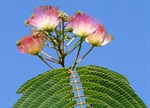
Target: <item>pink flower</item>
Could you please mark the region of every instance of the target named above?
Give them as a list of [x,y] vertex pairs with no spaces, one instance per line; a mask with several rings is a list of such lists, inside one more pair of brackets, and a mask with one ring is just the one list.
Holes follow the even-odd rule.
[[69,25],[67,26],[70,27],[73,29],[73,33],[74,33],[79,36],[84,37],[85,37],[94,32],[96,29],[97,24],[96,23],[94,19],[94,18],[91,17],[84,13],[78,12],[73,16],[72,15],[71,20]]
[[32,32],[31,36],[26,36],[17,42],[17,46],[19,51],[22,53],[34,55],[38,54],[43,48],[46,40],[45,35],[44,35],[41,33],[34,33]]
[[41,30],[50,31],[54,30],[57,25],[58,27],[59,21],[60,23],[58,16],[58,14],[59,12],[57,7],[49,6],[39,6],[39,7],[35,9],[34,14],[26,21],[25,22],[27,26],[29,25],[34,26],[37,30]]
[[107,33],[103,25],[99,24],[95,32],[89,35],[86,39],[86,41],[94,46],[103,46],[107,44],[112,40],[112,36],[107,34]]

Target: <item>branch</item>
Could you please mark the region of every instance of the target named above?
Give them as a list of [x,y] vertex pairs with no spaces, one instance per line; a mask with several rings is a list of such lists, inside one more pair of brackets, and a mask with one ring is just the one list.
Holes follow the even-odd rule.
[[81,39],[79,39],[67,52],[64,54],[66,55],[70,54],[73,50],[74,52],[74,48],[75,50],[80,44],[77,43],[81,42]]
[[59,61],[48,54],[43,51],[40,52],[49,58],[53,60],[58,62]]
[[75,38],[74,36],[66,45],[65,47],[64,45],[64,49],[71,44],[71,43]]
[[76,62],[78,63],[84,59],[92,50],[94,47],[93,45],[81,58]]
[[79,45],[79,48],[76,56],[75,61],[73,65],[72,69],[73,71],[77,63],[78,58],[80,54],[81,49],[83,41],[82,37]]
[[52,69],[54,68],[48,64],[43,58],[42,56],[38,55],[37,55],[44,63]]

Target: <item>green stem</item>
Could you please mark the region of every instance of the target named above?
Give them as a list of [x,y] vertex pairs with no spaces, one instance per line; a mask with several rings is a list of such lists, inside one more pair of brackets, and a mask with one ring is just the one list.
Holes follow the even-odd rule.
[[45,43],[46,47],[47,45],[48,47],[56,50],[56,48],[55,48],[49,44],[47,43]]
[[81,49],[83,41],[82,37],[79,45],[79,48],[76,56],[75,61],[73,65],[72,69],[73,71],[77,63],[78,58],[80,54]]
[[65,37],[64,30],[65,29],[64,24],[64,19],[62,19],[62,29],[63,27],[62,32],[62,51],[61,49],[62,53],[62,56],[61,54],[62,60],[62,67],[65,67],[65,56],[64,52],[65,54],[64,49],[64,41]]
[[71,43],[75,38],[74,36],[66,45],[64,48],[64,49],[71,44]]
[[64,51],[64,41],[65,37],[64,30],[64,19],[62,19],[62,29],[63,27],[62,32],[62,48]]
[[52,69],[54,68],[48,64],[43,58],[42,56],[38,55],[37,55],[44,63]]
[[[50,36],[50,39],[55,49],[57,55],[60,62],[60,58],[61,58],[61,53],[59,48],[59,44],[60,42],[59,42],[59,38],[55,40],[57,40],[57,43],[54,42],[52,38],[52,34],[49,33]],[[58,36],[58,37],[60,37]],[[58,43],[58,44],[57,44]]]
[[93,45],[81,58],[76,62],[78,63],[84,59],[92,50],[94,47]]
[[43,59],[48,61],[51,62],[56,63],[54,64],[59,64],[59,62],[52,60],[51,60],[47,58],[43,58]]
[[51,33],[49,33],[49,37],[50,36],[48,40],[51,42],[52,42],[52,43],[54,47],[54,49],[57,45],[57,42],[56,44],[53,38]]
[[49,58],[53,60],[58,62],[58,60],[57,60],[48,54],[43,51],[40,52]]
[[57,26],[55,29],[55,32],[57,40],[59,39],[59,34],[57,30]]
[[80,44],[77,43],[81,42],[81,39],[79,39],[69,50],[64,54],[67,55],[69,54],[77,48]]
[[64,66],[65,68],[64,64],[64,56],[63,52],[61,48],[61,41],[59,41],[57,46],[59,54],[60,54],[59,58],[59,62],[63,68]]

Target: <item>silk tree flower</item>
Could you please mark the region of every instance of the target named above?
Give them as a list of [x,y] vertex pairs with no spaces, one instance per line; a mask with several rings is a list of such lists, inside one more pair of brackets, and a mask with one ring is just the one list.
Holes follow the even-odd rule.
[[33,14],[29,19],[25,21],[26,25],[29,26],[29,25],[35,27],[37,30],[50,31],[54,30],[56,26],[58,26],[60,21],[58,17],[59,11],[57,7],[49,6],[40,6],[36,8]]
[[85,37],[94,32],[96,29],[97,24],[93,17],[87,15],[87,14],[79,12],[77,12],[73,17],[72,15],[70,22],[68,26],[68,28],[72,28],[73,29],[73,33],[77,35],[78,36]]
[[45,35],[44,35],[41,33],[35,33],[31,32],[33,33],[29,36],[26,36],[22,38],[22,39],[17,42],[17,46],[19,51],[22,53],[26,54],[37,55],[40,51],[41,53],[42,48],[43,49],[46,39]]
[[106,30],[103,25],[99,24],[97,27],[96,31],[88,36],[86,39],[86,43],[87,42],[94,46],[103,46],[109,43],[110,41],[111,43],[112,37],[112,36],[108,34],[107,34]]

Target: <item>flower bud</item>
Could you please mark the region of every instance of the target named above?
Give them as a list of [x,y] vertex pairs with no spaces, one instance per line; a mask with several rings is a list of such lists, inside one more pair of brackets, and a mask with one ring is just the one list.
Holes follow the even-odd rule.
[[64,11],[59,11],[58,17],[62,19],[64,19],[64,21],[68,21],[69,19],[68,14],[63,12]]
[[103,27],[100,23],[97,27],[96,31],[88,36],[86,39],[86,43],[87,42],[94,46],[103,46],[107,44],[112,40],[112,36],[107,34],[106,29],[105,31],[104,25]]
[[93,17],[86,15],[88,14],[83,13],[82,14],[79,10],[75,15],[71,17],[70,22],[68,25],[68,29],[69,28],[71,27],[73,30],[73,34],[74,32],[77,36],[86,37],[90,34],[94,32],[96,29],[97,24],[94,19],[95,18],[91,18]]
[[44,35],[41,33],[34,33],[32,32],[30,36],[26,36],[20,40],[18,41],[17,41],[16,45],[17,43],[18,50],[22,53],[34,55],[37,55],[40,51],[41,53],[41,51],[43,48],[46,40],[45,35]]
[[59,12],[57,7],[49,6],[39,6],[39,7],[35,9],[34,13],[27,21],[26,19],[25,23],[28,27],[29,25],[35,27],[37,30],[50,31],[54,30],[56,26],[58,26],[60,21],[58,17],[58,14]]

